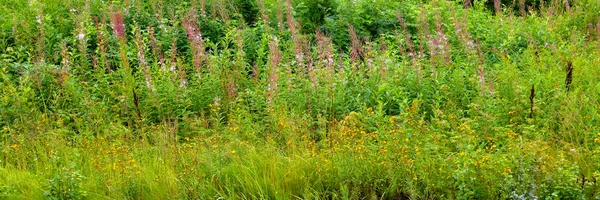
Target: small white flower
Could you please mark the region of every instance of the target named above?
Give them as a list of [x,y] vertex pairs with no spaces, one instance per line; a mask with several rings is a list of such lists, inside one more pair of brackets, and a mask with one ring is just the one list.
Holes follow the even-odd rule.
[[77,36],[78,39],[81,40],[85,40],[85,34],[83,33],[79,33]]

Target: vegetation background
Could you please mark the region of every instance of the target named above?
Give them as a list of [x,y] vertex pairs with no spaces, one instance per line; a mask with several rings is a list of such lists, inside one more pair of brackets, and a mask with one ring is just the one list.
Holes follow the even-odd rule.
[[598,0],[433,1],[339,0],[200,0],[184,1],[0,0],[0,199],[409,199],[599,199],[600,193],[600,4]]

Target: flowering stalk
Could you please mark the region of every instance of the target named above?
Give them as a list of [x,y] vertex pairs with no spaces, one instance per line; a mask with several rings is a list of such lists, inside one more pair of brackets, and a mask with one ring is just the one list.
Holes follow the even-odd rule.
[[[413,64],[416,64],[416,54],[414,49],[414,45],[409,33],[409,32],[404,19],[400,14],[401,13],[397,12],[396,15],[404,34],[404,39],[405,37],[406,42],[409,52],[410,57],[412,58]],[[400,49],[405,49],[401,47],[400,47]]]
[[284,32],[283,17],[283,8],[282,4],[278,4],[276,15],[276,16],[278,23],[277,25],[279,29],[279,32],[282,33]]
[[52,72],[54,75],[58,80],[59,84],[63,85],[64,87],[64,84],[68,77],[68,69],[71,63],[71,60],[69,54],[67,45],[65,42],[61,42],[61,49],[62,65],[59,70],[52,69],[54,70]]
[[313,62],[313,58],[309,55],[312,55],[311,50],[311,48],[305,48],[307,57],[306,58],[307,65],[306,66],[307,74],[309,79],[312,84],[313,88],[315,88],[315,90],[318,83],[316,79],[314,63]]
[[[312,86],[312,90],[309,91],[307,95],[306,103],[307,107],[307,111],[310,117],[311,115],[312,117],[312,97],[315,90],[316,92],[317,86],[317,82],[314,71],[314,68],[311,56],[307,56],[307,73]],[[310,52],[309,48],[306,48],[308,52],[309,50]],[[309,51],[306,55],[310,55]]]
[[296,33],[296,28],[295,23],[296,23],[293,17],[293,13],[291,0],[286,0],[286,15],[288,26],[289,29],[292,35],[292,37],[294,37]]
[[[124,83],[123,96],[125,98],[124,102],[123,100],[124,106],[123,110],[129,113],[129,107],[132,101],[135,105],[137,97],[135,93],[135,80],[132,74],[132,70],[130,67],[127,55],[128,47],[126,37],[126,31],[124,22],[123,15],[120,11],[116,11],[111,13],[111,23],[113,27],[114,34],[117,39],[119,43],[119,52],[122,64],[122,69],[120,70],[123,74]],[[127,122],[131,127],[132,123],[131,120]]]
[[151,80],[151,76],[149,68],[147,64],[147,63],[144,51],[144,43],[142,37],[141,32],[138,27],[137,29],[136,27],[135,34],[135,42],[137,46],[138,52],[139,63],[144,73],[144,75],[146,82],[147,87],[151,90],[154,91],[153,84],[152,86]]
[[[333,119],[334,115],[333,114],[333,108],[334,104],[333,104],[335,97],[335,72],[334,63],[335,65],[334,56],[334,51],[333,46],[331,40],[325,36],[319,31],[317,29],[316,36],[318,45],[318,49],[320,54],[320,58],[325,64],[327,71],[329,72],[327,76],[325,81],[327,82],[328,90],[329,95],[331,99],[329,112],[329,116]],[[343,72],[343,68],[340,67],[340,77],[342,77]],[[339,65],[342,66],[344,65]]]
[[107,72],[111,72],[110,64],[107,60],[106,45],[105,47],[106,43],[107,40],[105,35],[104,34],[105,25],[104,23],[100,23],[98,17],[94,17],[95,25],[96,25],[97,37],[97,41],[98,48],[100,52],[100,57],[102,61],[102,65],[104,65],[107,70]]
[[501,13],[501,0],[493,0],[493,4],[494,4],[495,11],[497,15]]
[[427,18],[428,16],[427,11],[421,4],[421,13],[418,18],[419,28],[419,39],[420,37],[419,46],[419,52],[417,56],[415,57],[419,58],[423,57],[425,53],[425,46],[429,44],[430,38],[431,37],[429,23]]
[[177,52],[176,41],[178,39],[174,38],[171,43],[171,53],[170,62],[170,66],[169,70],[173,72],[175,72],[177,68],[176,65]]
[[379,74],[381,78],[386,77],[386,76],[388,69],[387,63],[389,60],[389,55],[387,50],[387,46],[385,42],[385,38],[386,37],[382,36],[380,38],[379,44],[380,42],[380,47],[377,54],[382,55],[377,57],[379,62],[378,64],[380,67],[379,72],[381,73]]
[[357,63],[357,59],[360,59],[363,55],[361,42],[356,33],[354,27],[349,24],[347,24],[349,33],[351,38],[351,50],[350,55],[352,62],[352,64],[356,64]]
[[229,74],[227,80],[227,82],[225,86],[227,99],[229,102],[233,102],[237,97],[238,96],[237,92],[237,88],[234,81],[233,74]]
[[596,25],[597,29],[596,27],[597,31],[597,40],[600,40],[600,18],[599,18],[597,23]]
[[465,0],[464,4],[464,8],[467,9],[471,6],[472,0]]
[[319,31],[317,30],[316,36],[320,55],[320,59],[324,62],[325,62],[326,69],[329,71],[332,76],[335,72],[334,65],[335,63],[333,57],[333,49],[331,39],[330,39],[325,36]]
[[43,9],[39,8],[38,9],[40,10],[38,15],[36,18],[38,24],[39,30],[39,34],[36,41],[36,46],[38,53],[38,63],[44,63],[45,61],[44,57],[45,45],[45,36],[44,23],[43,21],[44,17],[41,10]]
[[153,55],[158,55],[158,61],[157,59],[158,65],[160,65],[162,70],[166,70],[165,59],[160,43],[157,43],[155,38],[153,26],[148,26],[148,33],[150,40],[150,45]]
[[164,2],[162,1],[150,1],[152,2],[151,5],[152,11],[154,12],[154,16],[155,16],[157,21],[160,22],[162,21],[163,16]]
[[193,64],[195,69],[198,74],[200,74],[200,68],[202,64],[205,54],[205,49],[201,33],[197,24],[195,21],[185,20],[182,22],[184,27],[187,34],[187,37],[192,49],[193,59]]
[[279,47],[277,38],[275,38],[269,42],[270,56],[269,64],[270,68],[268,76],[269,82],[268,81],[267,96],[267,103],[270,109],[274,108],[273,107],[273,100],[277,93],[277,89],[278,77],[277,73],[278,69],[278,66],[281,60],[281,55]]
[[61,68],[67,68],[71,65],[70,58],[68,51],[67,44],[65,42],[61,42],[61,52],[62,64]]
[[200,14],[202,18],[205,18],[206,16],[206,0],[200,0],[200,8],[201,12]]
[[122,13],[118,11],[119,12],[113,12],[111,16],[111,22],[113,26],[115,35],[118,40],[123,43],[124,41],[126,44],[126,39],[125,26],[124,22],[123,15]]
[[223,0],[212,1],[214,5],[217,1],[218,2],[217,5],[218,16],[226,23],[230,21],[228,10],[226,6],[226,2]]
[[236,75],[242,71],[245,70],[245,57],[246,55],[244,49],[243,50],[244,42],[242,32],[241,30],[237,30],[236,39],[235,44],[236,42],[237,47],[236,56],[235,55],[236,64],[234,70],[234,71]]
[[77,22],[77,27],[78,33],[77,38],[79,42],[79,50],[82,57],[81,58],[81,62],[84,67],[86,66],[88,62],[87,55],[87,42],[85,30],[85,25],[83,21],[78,23]]
[[269,17],[268,12],[265,7],[264,2],[263,0],[257,0],[257,3],[259,10],[262,19],[265,24],[265,26],[264,26],[266,30],[264,31],[267,33],[269,33],[270,22],[270,18]]
[[525,0],[519,0],[519,10],[522,17],[525,17],[526,15],[525,4]]
[[286,12],[288,27],[291,33],[293,48],[295,52],[296,63],[298,67],[298,69],[302,69],[304,67],[303,40],[302,35],[298,33],[298,29],[299,29],[297,21],[295,19],[294,20],[291,0],[287,0],[286,3]]
[[444,65],[448,66],[452,64],[452,60],[450,52],[450,45],[448,41],[448,39],[443,30],[442,25],[441,17],[439,11],[437,11],[435,16],[436,28],[436,33],[437,31],[436,37],[434,40],[434,51],[441,56],[444,62]]
[[473,41],[470,39],[471,37],[470,31],[468,30],[467,25],[466,17],[461,17],[457,16],[453,9],[452,15],[453,15],[454,20],[453,21],[455,32],[459,40],[463,46],[466,50],[473,50],[475,46],[474,45]]
[[373,47],[372,47],[373,45],[368,38],[366,38],[365,43],[364,53],[363,54],[366,59],[367,69],[368,69],[368,73],[374,72],[375,71],[373,67]]
[[177,62],[178,62],[177,58],[178,54],[177,49],[176,43],[177,45],[177,40],[175,37],[172,41],[171,46],[171,51],[170,66],[169,70],[174,73],[178,73],[179,78],[180,82],[179,85],[181,88],[185,87],[187,83],[185,70],[183,67],[179,68],[179,72],[176,72],[177,68]]
[[[112,23],[115,36],[118,40],[120,45],[120,55],[122,63],[123,68],[127,71],[130,77],[131,74],[130,70],[131,71],[128,60],[127,55],[127,43],[125,31],[125,26],[122,13],[120,12],[113,12],[111,16],[111,23]],[[133,80],[129,80],[131,84],[133,84]]]

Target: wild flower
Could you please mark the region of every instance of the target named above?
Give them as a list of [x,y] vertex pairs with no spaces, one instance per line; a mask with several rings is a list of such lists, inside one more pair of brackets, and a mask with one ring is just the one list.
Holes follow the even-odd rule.
[[328,38],[321,33],[321,31],[317,30],[316,35],[316,37],[318,45],[318,51],[320,54],[320,59],[324,62],[327,69],[333,74],[335,70],[333,67],[334,63],[333,56],[333,49],[331,41],[332,40]]
[[597,29],[597,37],[600,41],[600,18],[599,18],[598,22],[599,21],[596,25]]
[[162,70],[166,70],[165,60],[164,55],[162,51],[161,44],[156,42],[153,26],[148,26],[148,36],[150,39],[150,45],[153,55],[158,55],[158,63],[161,67]]
[[268,75],[269,83],[268,81],[267,96],[267,102],[269,106],[272,106],[272,103],[273,99],[277,92],[277,83],[278,81],[277,70],[279,63],[281,60],[281,55],[279,47],[277,38],[275,37],[271,40],[269,44],[270,54],[270,61],[269,63],[270,67],[270,71]]
[[144,72],[144,76],[145,78],[147,87],[151,90],[155,90],[151,82],[151,77],[149,68],[145,57],[144,48],[144,44],[140,30],[137,28],[135,32],[135,38],[137,46],[138,52],[139,63],[141,67]]
[[226,88],[226,94],[229,99],[232,100],[236,99],[238,95],[237,92],[237,88],[234,82],[232,77],[231,76],[227,79]]
[[424,8],[422,4],[420,4],[421,9],[421,12],[418,18],[418,26],[419,24],[418,30],[419,40],[420,38],[419,45],[419,51],[417,55],[418,59],[419,58],[425,55],[425,49],[426,45],[430,44],[429,42],[431,38],[430,29],[430,25],[427,17],[428,17],[427,9]]
[[193,60],[194,68],[196,69],[197,73],[201,72],[199,71],[205,55],[205,49],[201,32],[200,31],[196,21],[194,20],[184,20],[182,23],[184,27],[187,34],[188,40],[191,46],[193,55]]
[[83,33],[79,33],[77,36],[78,39],[81,40],[85,40],[85,34]]
[[170,63],[171,65],[169,69],[170,71],[175,72],[177,68],[176,69],[177,54],[178,56],[176,42],[176,38],[171,41],[171,54]]
[[501,12],[501,0],[493,0],[494,7],[496,14],[502,13]]
[[286,4],[285,2],[286,8],[286,15],[287,19],[288,27],[289,28],[293,38],[296,33],[296,23],[294,18],[293,17],[292,3],[291,0],[286,0]]
[[113,26],[114,33],[117,38],[123,42],[127,41],[126,40],[125,25],[124,23],[123,14],[119,11],[115,12],[114,11],[111,15],[111,22]]
[[365,44],[363,49],[364,53],[363,54],[366,59],[366,63],[368,68],[370,72],[372,72],[374,71],[373,66],[373,62],[374,62],[372,46],[373,45],[369,40],[367,37],[365,40]]
[[413,61],[413,63],[416,63],[416,55],[414,49],[414,45],[409,33],[404,19],[400,14],[399,12],[396,12],[396,16],[398,21],[399,22],[404,34],[404,38],[406,41],[407,46],[409,51],[408,51]]
[[70,57],[68,51],[67,45],[66,42],[62,42],[61,45],[61,54],[63,67],[67,68],[71,64],[70,61]]
[[353,26],[349,24],[347,24],[349,35],[350,33],[351,41],[351,49],[350,56],[352,60],[352,63],[356,64],[358,58],[359,60],[363,55],[362,44],[360,39],[359,39]]
[[36,16],[36,21],[39,25],[43,25],[43,23],[42,19],[43,19],[41,15],[37,15],[39,16]]
[[283,9],[284,4],[278,4],[276,12],[276,16],[278,24],[277,25],[279,29],[279,32],[282,33],[284,32],[284,26],[283,22],[284,22],[283,16],[284,8]]
[[102,24],[100,24],[98,17],[94,16],[94,22],[97,32],[97,45],[100,52],[100,56],[104,65],[105,65],[108,72],[111,72],[110,64],[107,59],[106,46],[105,48],[106,41],[106,37],[105,37],[103,29],[104,29],[104,25]]
[[469,8],[472,2],[472,0],[465,0],[464,3],[464,8],[467,9]]
[[265,25],[265,29],[269,29],[268,28],[270,24],[270,21],[269,16],[267,12],[268,12],[265,7],[264,2],[263,0],[257,0],[257,5],[259,9],[259,11],[261,15],[261,17],[266,26]]

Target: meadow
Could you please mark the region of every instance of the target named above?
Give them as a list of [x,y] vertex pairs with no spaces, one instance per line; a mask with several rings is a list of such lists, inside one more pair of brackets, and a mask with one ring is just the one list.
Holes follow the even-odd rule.
[[198,0],[180,1],[94,0],[0,0],[0,199],[600,199],[600,177],[600,0],[583,0],[446,1],[328,0]]

